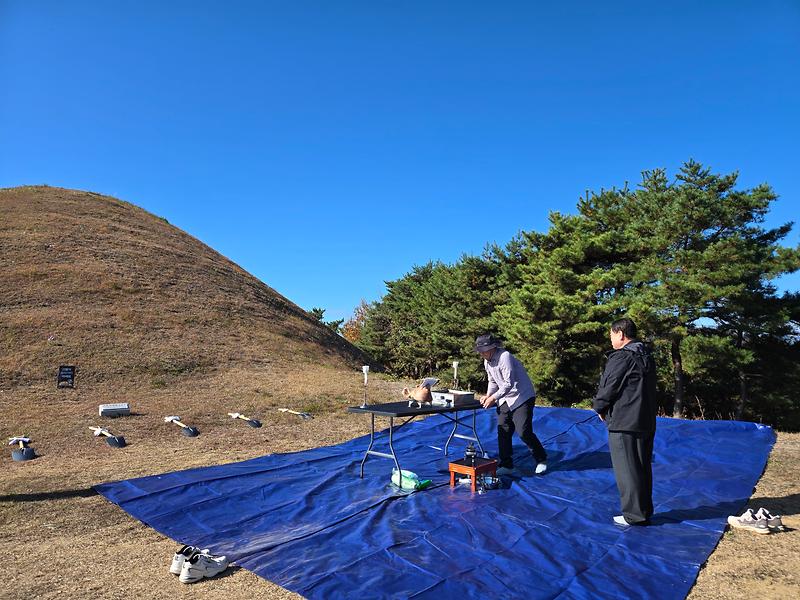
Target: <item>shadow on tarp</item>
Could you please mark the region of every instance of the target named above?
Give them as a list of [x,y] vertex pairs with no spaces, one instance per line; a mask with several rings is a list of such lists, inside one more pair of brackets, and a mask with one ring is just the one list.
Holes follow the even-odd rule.
[[[233,463],[99,485],[97,491],[141,521],[179,542],[211,549],[213,554],[226,554],[244,568],[308,598],[486,598],[684,598],[725,527],[727,514],[739,514],[763,470],[775,437],[770,428],[750,423],[659,419],[654,452],[654,527],[619,528],[610,521],[619,511],[619,499],[609,458],[605,426],[588,410],[539,407],[535,412],[535,430],[551,456],[547,475],[504,478],[502,488],[472,495],[467,486],[449,487],[448,461],[462,457],[465,441],[457,439],[449,458],[430,446],[442,448],[452,425],[440,415],[414,422],[397,432],[394,443],[403,467],[435,482],[425,491],[406,495],[389,484],[392,461],[372,456],[366,463],[364,479],[357,477],[368,435],[339,445]],[[489,410],[478,414],[478,431],[487,451],[497,454],[495,413]],[[524,446],[516,445],[514,460],[523,473],[532,472],[533,462]]]

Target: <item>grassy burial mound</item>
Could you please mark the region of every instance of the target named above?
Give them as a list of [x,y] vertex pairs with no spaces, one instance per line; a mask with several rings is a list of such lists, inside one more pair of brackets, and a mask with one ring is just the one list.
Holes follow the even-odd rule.
[[[0,434],[5,438],[28,434],[38,457],[26,462],[12,462],[10,446],[0,452],[0,519],[4,532],[0,551],[11,557],[9,589],[30,597],[170,597],[191,592],[165,572],[175,543],[139,524],[94,493],[92,486],[101,482],[227,462],[339,442],[367,432],[365,423],[349,418],[342,408],[362,402],[365,355],[277,292],[195,238],[132,204],[95,193],[41,186],[0,189]],[[289,593],[243,570],[209,584],[225,597],[274,597]],[[369,398],[377,402],[398,398],[402,384],[371,376]],[[132,415],[113,419],[98,417],[98,404],[129,402]],[[55,378],[60,364],[77,366],[75,388],[57,388]],[[92,434],[91,426],[105,427],[128,442],[125,448],[114,448]],[[201,433],[190,439],[164,417],[175,415]],[[124,554],[127,566],[110,588],[107,577]],[[227,415],[239,412],[264,423],[257,429]],[[278,407],[313,414],[307,421]],[[32,546],[31,552],[17,552],[21,546]]]
[[3,354],[0,358],[0,385],[26,385],[51,379],[58,363],[78,364],[81,383],[112,381],[164,386],[178,377],[233,368],[286,367],[294,362],[356,367],[364,359],[357,349],[312,318],[306,312],[214,250],[164,220],[126,202],[93,193],[47,187],[24,187],[0,191],[0,258],[4,283],[1,290]]
[[[44,463],[81,452],[90,459],[99,451],[87,427],[98,424],[98,404],[129,402],[133,416],[110,423],[133,447],[146,443],[159,447],[165,437],[180,433],[177,427],[163,423],[164,416],[180,415],[185,423],[198,428],[222,453],[211,460],[226,460],[240,448],[247,457],[265,453],[264,447],[239,446],[227,433],[243,421],[232,421],[227,412],[238,412],[263,421],[266,427],[256,432],[262,442],[270,438],[270,427],[295,426],[298,416],[275,410],[282,407],[314,414],[339,413],[344,406],[360,402],[364,390],[360,367],[368,359],[356,348],[281,295],[208,246],[165,221],[129,203],[95,193],[41,186],[0,189],[0,348],[0,428],[5,436],[29,434]],[[57,366],[64,364],[77,366],[75,389],[56,389]],[[165,453],[160,453],[141,469],[155,473]],[[374,393],[378,401],[384,385],[393,390],[393,383],[375,381]],[[164,468],[179,468],[187,464],[183,459],[162,464]],[[323,429],[319,443],[325,443],[328,429]]]

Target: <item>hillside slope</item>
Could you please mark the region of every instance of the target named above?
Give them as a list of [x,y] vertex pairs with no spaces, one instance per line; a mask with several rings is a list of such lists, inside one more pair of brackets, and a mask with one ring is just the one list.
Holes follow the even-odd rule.
[[[125,598],[197,597],[198,589],[180,584],[165,568],[176,543],[138,523],[94,493],[91,487],[101,482],[250,459],[270,453],[294,451],[339,442],[370,431],[366,416],[346,413],[345,408],[362,402],[365,391],[360,367],[365,359],[359,351],[286,299],[207,246],[155,216],[122,201],[90,193],[47,187],[0,189],[0,437],[30,436],[37,459],[14,463],[9,448],[0,453],[0,528],[15,534],[0,536],[0,553],[18,555],[19,539],[47,553],[33,569],[11,564],[8,586],[23,596],[40,598],[83,597]],[[297,597],[239,568],[203,584],[202,597],[249,598]],[[368,396],[372,403],[399,399],[403,383],[371,376]],[[98,418],[98,404],[129,402],[132,415],[116,419]],[[91,434],[96,424],[126,438],[126,448],[116,450]],[[77,365],[76,388],[56,388],[58,364]],[[163,418],[175,414],[201,434],[186,438],[178,427]],[[234,411],[261,420],[263,427],[252,428],[227,416]],[[107,578],[123,556],[129,580]],[[315,418],[303,419],[280,408],[308,412]]]
[[354,367],[365,359],[357,349],[308,316],[306,312],[203,243],[157,217],[129,203],[94,193],[42,186],[0,189],[0,348],[0,388],[43,381],[54,382],[58,364],[77,364],[80,382],[148,382],[166,386],[173,378],[203,372],[272,365],[280,370],[310,364]]

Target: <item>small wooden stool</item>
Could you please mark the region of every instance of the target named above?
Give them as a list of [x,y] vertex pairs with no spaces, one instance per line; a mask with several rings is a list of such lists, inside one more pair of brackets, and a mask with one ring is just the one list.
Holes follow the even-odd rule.
[[462,459],[449,463],[450,479],[450,486],[455,487],[455,473],[467,475],[471,476],[471,491],[476,492],[477,475],[489,473],[496,477],[497,460],[475,457],[474,464],[466,459]]

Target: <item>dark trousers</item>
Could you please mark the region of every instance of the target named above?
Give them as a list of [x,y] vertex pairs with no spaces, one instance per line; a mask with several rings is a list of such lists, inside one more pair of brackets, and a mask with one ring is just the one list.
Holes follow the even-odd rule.
[[532,420],[533,410],[536,398],[532,398],[511,411],[507,404],[497,405],[497,428],[499,451],[499,467],[513,468],[512,437],[515,431],[530,450],[535,462],[545,462],[547,457],[546,451],[537,436],[533,433]]
[[622,513],[628,523],[634,524],[647,522],[653,514],[652,489],[652,457],[655,432],[631,432],[609,431],[609,446],[615,477],[621,500]]

